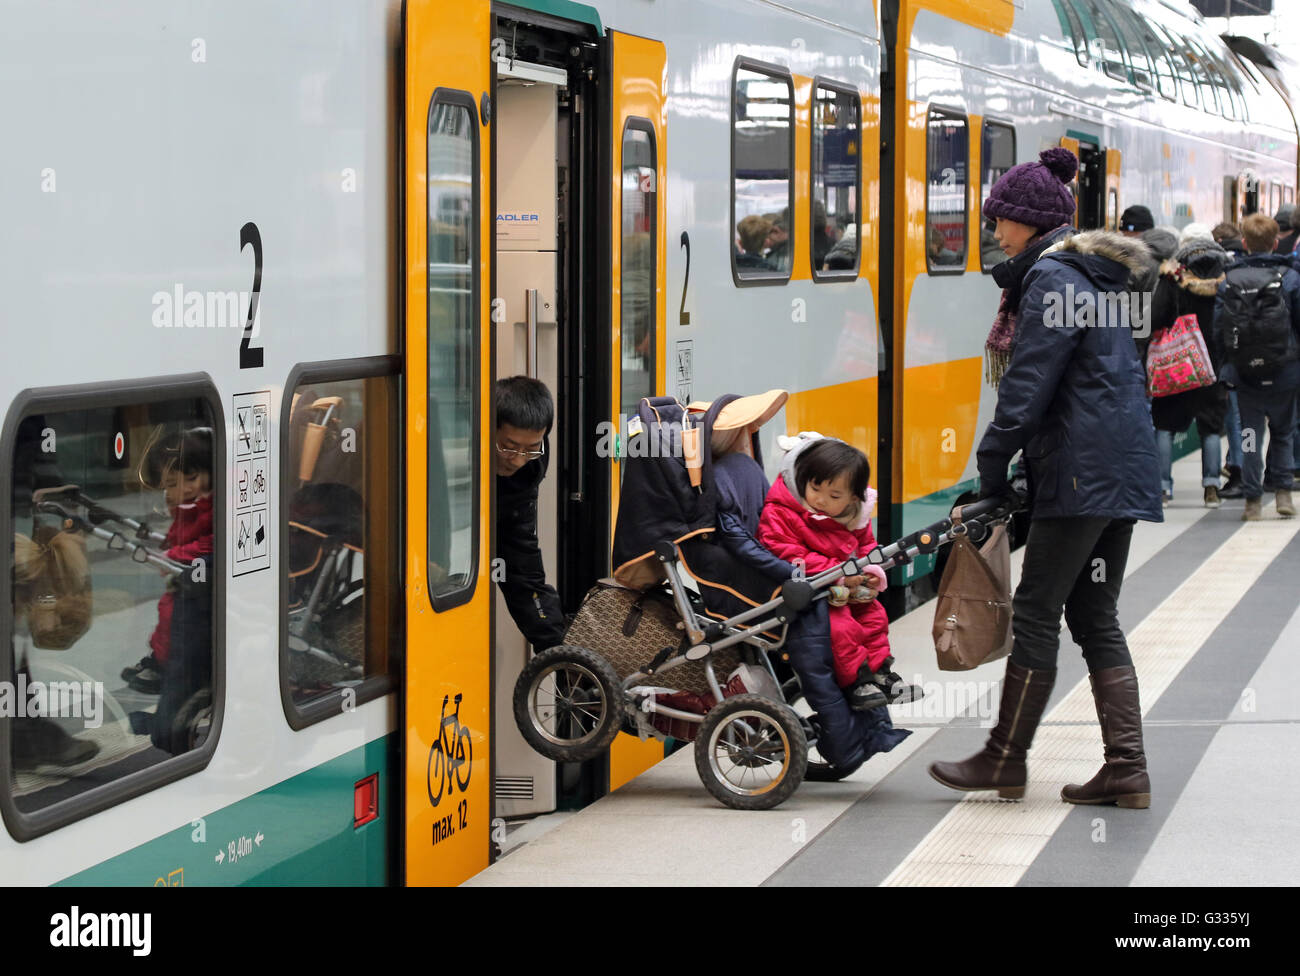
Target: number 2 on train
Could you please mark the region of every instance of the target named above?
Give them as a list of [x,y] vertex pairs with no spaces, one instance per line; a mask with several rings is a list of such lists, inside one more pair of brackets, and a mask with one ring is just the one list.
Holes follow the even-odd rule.
[[250,346],[259,302],[263,259],[260,233],[255,223],[249,221],[240,230],[240,251],[252,243],[255,263],[254,281],[250,299],[247,318],[240,345],[240,369],[261,368],[264,364],[264,348]]

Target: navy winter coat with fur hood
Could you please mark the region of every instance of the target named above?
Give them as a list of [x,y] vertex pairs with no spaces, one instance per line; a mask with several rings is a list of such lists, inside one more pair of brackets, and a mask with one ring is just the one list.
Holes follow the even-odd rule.
[[1001,493],[1008,488],[1008,465],[1021,448],[1028,466],[1033,517],[1101,517],[1162,521],[1160,482],[1153,427],[1145,390],[1144,373],[1128,321],[1106,321],[1099,315],[1074,315],[1075,310],[1089,308],[1085,294],[1118,294],[1135,290],[1131,279],[1149,274],[1151,259],[1143,243],[1108,231],[1090,231],[1070,238],[1046,252],[1025,275],[1011,360],[999,385],[996,412],[976,452],[982,495]]

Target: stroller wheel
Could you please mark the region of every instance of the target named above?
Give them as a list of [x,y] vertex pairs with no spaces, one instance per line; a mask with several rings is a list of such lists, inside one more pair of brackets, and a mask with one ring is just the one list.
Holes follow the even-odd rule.
[[577,762],[595,757],[607,748],[619,732],[623,710],[621,682],[613,668],[603,657],[588,649],[571,646],[559,646],[536,655],[523,670],[516,684],[513,697],[514,717],[522,736],[537,752],[557,762]]
[[172,739],[173,747],[176,752],[187,751],[201,747],[206,742],[211,730],[213,712],[211,690],[205,688],[198,691],[185,701],[177,711],[172,724]]
[[789,797],[803,780],[807,761],[807,743],[799,718],[788,706],[759,695],[745,694],[728,698],[707,714],[695,742],[695,759],[697,770],[706,789],[723,804],[735,809],[760,810],[773,808]]

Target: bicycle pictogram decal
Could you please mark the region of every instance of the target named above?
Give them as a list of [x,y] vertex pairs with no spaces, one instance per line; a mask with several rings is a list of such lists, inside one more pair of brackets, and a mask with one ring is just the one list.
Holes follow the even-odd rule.
[[472,743],[469,728],[460,723],[459,712],[463,695],[458,693],[454,698],[454,710],[448,716],[447,706],[452,696],[445,695],[443,701],[438,736],[431,749],[428,762],[427,786],[430,803],[436,807],[440,802],[445,791],[449,796],[458,787],[463,794],[467,791],[472,771]]

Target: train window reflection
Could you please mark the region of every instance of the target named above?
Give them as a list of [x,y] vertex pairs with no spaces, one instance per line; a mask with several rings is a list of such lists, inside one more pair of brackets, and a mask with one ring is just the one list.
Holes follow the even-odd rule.
[[1088,41],[1080,23],[1078,15],[1074,9],[1064,5],[1064,0],[1053,0],[1062,29],[1063,34],[1069,38],[1073,45],[1078,62],[1085,67],[1089,62]]
[[1169,48],[1175,64],[1179,78],[1183,101],[1187,106],[1200,107],[1200,102],[1197,92],[1196,83],[1191,60],[1174,35],[1168,34],[1171,40]]
[[1201,91],[1202,104],[1206,111],[1217,114],[1226,114],[1223,107],[1219,104],[1219,94],[1216,90],[1213,70],[1201,50],[1189,40],[1183,39],[1183,45],[1186,57],[1193,69],[1195,79]]
[[476,340],[478,312],[478,117],[473,101],[466,93],[438,93],[430,106],[427,154],[428,192],[428,369],[428,589],[435,609],[447,609],[468,600],[473,588],[477,554],[478,445],[476,436],[478,355]]
[[1107,12],[1101,8],[1099,0],[1085,0],[1094,30],[1100,42],[1104,71],[1111,77],[1117,80],[1126,82],[1130,80],[1119,35]]
[[793,201],[793,100],[792,81],[782,70],[740,61],[736,66],[733,99],[732,153],[733,161],[733,266],[736,279],[768,279],[778,282],[789,280],[796,229],[792,223]]
[[36,811],[202,747],[213,724],[214,620],[219,494],[224,486],[211,407],[202,398],[189,397],[29,414],[18,423],[12,449],[11,568],[12,653],[7,673],[0,675],[0,719],[9,725],[10,759],[8,799],[20,814]]
[[1140,19],[1130,10],[1112,0],[1107,0],[1110,14],[1114,17],[1132,66],[1134,82],[1140,87],[1150,89],[1156,86],[1156,63],[1160,55],[1157,45],[1149,43],[1148,35],[1143,31]]
[[1156,73],[1156,82],[1159,93],[1165,98],[1172,101],[1177,99],[1177,88],[1176,71],[1173,60],[1164,43],[1158,37],[1146,21],[1131,12],[1126,12],[1136,27],[1146,45]]
[[[287,420],[287,453],[283,469],[287,489],[284,526],[285,648],[282,657],[282,679],[293,711],[289,719],[299,728],[315,719],[342,714],[337,700],[345,689],[353,689],[352,702],[359,703],[383,692],[389,671],[390,651],[398,637],[397,479],[393,474],[400,469],[397,436],[399,409],[395,364],[387,368],[390,375],[338,378],[339,366],[309,371],[292,392]],[[315,701],[328,706],[304,712],[301,707]]]
[[1016,136],[1014,126],[986,120],[983,124],[981,159],[981,190],[980,249],[982,270],[986,272],[1007,259],[994,235],[995,221],[983,218],[982,213],[983,202],[987,200],[992,187],[1015,163]]
[[811,166],[812,186],[812,219],[810,247],[814,278],[855,278],[859,262],[860,216],[858,202],[861,168],[860,100],[857,92],[819,84],[815,88],[813,110]]
[[632,118],[625,127],[622,148],[620,300],[621,366],[621,415],[635,416],[640,399],[655,395],[656,325],[657,167],[654,134],[649,121]]
[[960,272],[965,266],[967,243],[967,195],[969,152],[968,125],[966,116],[944,109],[931,107],[927,121],[927,195],[925,232],[927,263],[930,272]]

